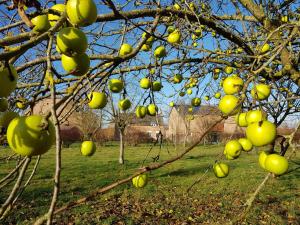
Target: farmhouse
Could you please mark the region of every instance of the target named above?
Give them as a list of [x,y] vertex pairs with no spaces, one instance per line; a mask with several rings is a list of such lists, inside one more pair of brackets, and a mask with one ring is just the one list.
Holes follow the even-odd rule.
[[[197,107],[193,107],[193,113],[189,112],[189,105],[177,105],[172,108],[170,113],[168,127],[167,135],[168,139],[174,143],[191,142],[196,139],[204,133],[215,121],[220,119],[221,117],[220,111],[219,111],[217,106],[209,105],[204,105]],[[205,142],[218,142],[228,137],[237,136],[243,136],[243,129],[237,126],[235,122],[234,117],[230,117],[222,122],[217,124],[204,139]]]

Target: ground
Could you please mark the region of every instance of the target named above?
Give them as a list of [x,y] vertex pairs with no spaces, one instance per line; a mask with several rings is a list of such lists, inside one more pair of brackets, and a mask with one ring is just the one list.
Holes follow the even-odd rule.
[[[206,146],[199,146],[182,159],[161,169],[150,173],[149,182],[145,188],[136,189],[129,183],[121,186],[101,196],[98,196],[84,204],[61,213],[55,217],[55,224],[160,224],[228,224],[241,216],[245,208],[244,204],[249,197],[266,176],[266,172],[260,168],[257,161],[259,149],[256,149],[249,153],[243,152],[240,158],[228,162],[230,166],[230,174],[227,178],[217,179],[212,172],[211,166],[218,157],[222,156],[223,145],[208,145]],[[131,174],[145,161],[145,165],[152,162],[156,155],[160,153],[159,162],[177,155],[183,148],[175,149],[171,146],[162,146],[161,150],[157,147],[153,148],[146,159],[145,158],[150,149],[150,145],[144,145],[126,148],[126,165],[118,165],[118,145],[113,143],[105,146],[99,146],[94,156],[90,157],[80,156],[79,145],[75,144],[63,149],[62,179],[61,190],[58,206],[84,196],[98,188]],[[271,178],[266,184],[255,201],[245,221],[238,224],[289,224],[293,225],[300,224],[300,159],[299,155],[290,162],[290,173],[277,178]],[[31,224],[40,215],[44,214],[47,210],[52,193],[52,180],[55,163],[54,148],[48,154],[43,155],[37,173],[20,199],[14,210],[1,224]],[[0,161],[0,179],[6,175],[15,164],[14,160],[6,162]],[[2,203],[9,192],[9,188],[5,188],[0,191],[0,202]],[[9,148],[0,148],[0,158],[9,153]],[[188,193],[187,190],[196,180],[200,180]],[[32,169],[36,158],[30,167]],[[30,170],[26,176],[30,175]]]

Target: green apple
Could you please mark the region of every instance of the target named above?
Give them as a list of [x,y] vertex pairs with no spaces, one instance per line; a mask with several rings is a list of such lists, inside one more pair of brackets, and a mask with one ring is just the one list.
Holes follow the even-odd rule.
[[96,21],[97,17],[97,7],[93,0],[68,0],[67,2],[66,9],[67,15],[70,22],[72,24],[75,26],[84,26],[82,27],[88,26],[92,24]]
[[242,90],[244,84],[243,80],[239,77],[235,76],[228,76],[223,82],[223,87],[225,94],[229,95],[238,93],[239,92]]
[[208,101],[210,100],[210,97],[206,95],[204,98],[207,102]]
[[238,158],[242,150],[242,145],[237,141],[239,140],[231,140],[226,143],[224,151],[224,155],[229,156],[226,158],[230,159],[234,159]]
[[44,32],[48,30],[49,28],[50,30],[50,24],[48,18],[48,16],[46,15],[41,15],[34,17],[31,21],[34,26],[33,31],[40,32]]
[[202,37],[202,29],[196,29],[194,33],[197,37]]
[[155,91],[160,91],[162,87],[162,85],[160,81],[154,81],[152,84],[152,90]]
[[148,180],[148,176],[145,174],[141,174],[143,175],[139,175],[133,178],[132,181],[134,187],[138,188],[142,188],[146,185]]
[[247,112],[244,112],[237,114],[235,118],[235,120],[238,126],[243,127],[247,127],[248,125],[246,118]]
[[183,79],[183,76],[180,74],[175,74],[173,78],[173,82],[177,84],[181,83]]
[[166,50],[164,46],[160,46],[156,48],[154,52],[154,56],[157,58],[162,58],[166,56],[167,54]]
[[229,66],[227,66],[224,68],[224,72],[227,74],[232,74],[233,70],[233,67]]
[[172,100],[169,104],[170,107],[174,107],[175,105],[175,104]]
[[144,118],[146,116],[147,112],[147,107],[143,106],[138,106],[136,109],[136,113],[135,111],[137,118]]
[[147,108],[147,111],[148,115],[153,116],[155,116],[157,113],[158,109],[156,105],[154,104],[149,104]]
[[246,137],[251,141],[253,145],[259,147],[270,144],[275,141],[276,135],[276,126],[272,123],[266,120],[265,121],[257,122],[253,123],[249,125],[248,126],[246,130]]
[[18,117],[12,120],[9,125],[7,131],[7,140],[10,147],[14,152],[23,156],[29,156],[40,155],[46,153],[51,147],[54,143],[55,139],[55,129],[53,124],[50,120],[46,121],[45,118],[39,115],[33,115],[27,116]]
[[108,86],[109,86],[110,91],[114,93],[118,93],[121,92],[124,87],[124,84],[122,80],[118,79],[110,79],[109,82]]
[[146,78],[142,78],[140,81],[140,87],[144,89],[149,89],[151,87],[151,83],[150,79],[145,77]]
[[270,45],[267,43],[265,43],[262,47],[260,53],[263,54],[269,51],[270,49]]
[[276,154],[271,154],[267,156],[265,160],[265,169],[270,172],[274,173],[276,175],[281,175],[287,172],[288,168],[288,162],[286,158],[280,155]]
[[225,95],[220,101],[218,106],[220,110],[223,114],[227,116],[230,115],[234,115],[238,113],[241,107],[241,106],[238,105],[239,101],[239,100],[236,96],[232,95]]
[[17,83],[18,75],[14,67],[10,64],[9,63],[9,68],[7,67],[1,68],[0,66],[0,97],[7,97],[15,90]]
[[90,64],[90,60],[87,54],[83,53],[84,54],[78,54],[74,56],[69,57],[69,56],[62,54],[61,59],[62,66],[67,73],[70,74],[77,76],[81,76],[86,74],[89,70]]
[[181,8],[181,6],[177,3],[176,2],[173,6],[174,9],[176,10],[180,10]]
[[142,51],[146,51],[147,52],[151,50],[151,46],[147,44],[143,44],[141,49]]
[[10,123],[14,118],[19,117],[19,114],[15,112],[11,111],[7,111],[0,114],[0,127],[2,127],[6,129],[7,129],[7,128]]
[[28,105],[27,104],[25,100],[18,100],[16,103],[16,107],[23,110],[27,108]]
[[0,98],[0,112],[5,112],[8,108],[8,103],[7,99],[3,98]]
[[119,110],[120,109],[123,111],[125,111],[131,107],[131,102],[130,100],[126,98],[127,99],[120,100],[118,103]]
[[238,141],[241,145],[243,149],[243,150],[247,152],[252,150],[253,146],[251,142],[251,141],[246,138],[240,138]]
[[251,90],[251,94],[254,99],[259,100],[264,100],[268,98],[271,92],[271,89],[269,85],[264,84],[260,83],[262,84],[258,84]]
[[[48,14],[48,20],[51,26],[55,26],[60,17],[60,16],[53,14]],[[52,5],[51,9],[56,10],[62,13],[63,12],[65,12],[65,5],[63,4],[57,4],[53,6]]]
[[149,36],[146,41],[146,45],[150,46],[150,48],[155,40],[155,37],[151,35],[151,37],[148,33],[148,36],[146,32],[145,31],[142,35],[142,38],[147,38],[145,37]]
[[181,35],[180,31],[176,30],[175,31],[168,35],[167,41],[171,44],[178,44],[180,43]]
[[221,178],[227,177],[229,173],[229,166],[227,164],[223,163],[215,163],[213,167],[213,170],[216,177]]
[[268,155],[268,153],[264,151],[262,151],[261,153],[260,151],[259,158],[259,164],[264,170],[265,168],[265,161]]
[[263,121],[267,119],[266,116],[267,116],[266,113],[260,110],[251,110],[246,113],[246,122],[247,124],[251,124],[257,122]]
[[122,43],[119,53],[120,56],[124,56],[128,55],[132,53],[133,49],[131,45],[127,43],[124,43],[123,45]]
[[81,154],[84,156],[91,156],[95,153],[96,149],[96,144],[92,141],[84,141],[83,143],[82,141],[81,148]]
[[220,99],[221,95],[221,93],[220,92],[216,92],[214,96],[216,99]]
[[191,101],[191,105],[195,107],[196,107],[200,106],[201,102],[201,99],[197,97],[193,98]]
[[105,107],[107,103],[107,97],[105,93],[99,92],[93,92],[88,95],[89,100],[90,100],[88,104],[90,108],[95,109],[101,109]]
[[78,54],[84,54],[88,46],[87,38],[85,34],[80,30],[76,28],[72,27],[65,27],[67,28],[62,28],[59,32],[57,36],[57,45],[61,52],[61,53],[66,55],[71,56]]
[[169,34],[173,33],[175,31],[175,27],[173,26],[168,26],[167,31]]

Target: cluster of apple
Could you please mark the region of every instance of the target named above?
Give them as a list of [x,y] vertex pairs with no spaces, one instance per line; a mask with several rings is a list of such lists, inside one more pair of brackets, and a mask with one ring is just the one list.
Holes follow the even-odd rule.
[[[273,143],[276,138],[276,126],[271,122],[267,120],[267,116],[263,111],[259,109],[246,112],[241,112],[241,103],[238,97],[234,95],[241,93],[244,83],[242,79],[236,75],[230,75],[223,82],[223,89],[225,94],[219,102],[219,110],[226,116],[236,115],[236,124],[241,127],[246,127],[246,137],[238,140],[231,140],[226,143],[224,151],[225,158],[232,160],[238,158],[242,150],[249,151],[254,147],[252,146],[261,147]],[[277,154],[271,154],[268,156],[263,152],[259,158],[259,162],[262,167],[268,171],[273,173],[276,175],[280,175],[286,172],[288,168],[288,162],[284,157]],[[258,101],[266,100],[269,96],[272,90],[268,84],[260,83],[255,85],[250,91],[252,98]],[[229,172],[229,166],[224,163],[216,163],[214,166],[214,172],[217,177],[226,177]],[[230,74],[234,71],[231,69],[227,69],[226,73]]]
[[[43,154],[49,150],[55,141],[55,128],[51,121],[40,115],[20,116],[15,112],[11,111],[7,111],[8,107],[8,102],[6,98],[15,90],[17,82],[18,75],[15,69],[12,65],[5,65],[0,70],[0,127],[6,131],[6,135],[7,141],[11,149],[22,156],[31,156]],[[62,63],[65,70],[75,75],[82,75],[86,73],[89,67],[89,57],[84,53],[87,48],[87,39],[84,33],[80,30],[74,27],[68,27],[66,23],[57,36],[57,49],[62,55]],[[67,12],[68,20],[73,26],[87,26],[95,22],[97,15],[97,8],[95,4],[92,0],[69,0],[66,6],[62,4],[57,4],[51,8],[61,12]],[[46,32],[51,26],[55,26],[60,17],[58,15],[50,14],[48,15],[40,15],[32,19],[33,27],[33,32]],[[19,109],[24,107],[19,104]]]
[[39,155],[44,153],[49,150],[53,143],[55,139],[55,129],[51,121],[46,121],[46,119],[39,115],[23,116],[19,117],[18,113],[8,110],[8,102],[6,98],[15,90],[17,82],[18,75],[15,69],[12,65],[9,65],[0,69],[0,123],[1,131],[6,131],[6,138],[9,145],[12,150],[19,154],[23,156],[28,156]]
[[17,85],[18,74],[13,65],[9,64],[10,65],[3,65],[0,69],[0,125],[1,131],[6,130],[7,130],[9,124],[14,118],[18,117],[18,113],[8,110],[9,108],[9,104],[7,99],[10,95],[15,89]]

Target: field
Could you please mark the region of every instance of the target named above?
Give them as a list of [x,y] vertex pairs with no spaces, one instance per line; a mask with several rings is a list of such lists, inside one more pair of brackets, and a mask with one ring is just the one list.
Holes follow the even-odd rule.
[[[216,179],[210,167],[218,156],[222,155],[223,146],[213,145],[209,146],[198,146],[182,159],[161,169],[151,172],[149,182],[144,189],[136,189],[129,183],[121,186],[84,204],[66,211],[57,215],[54,220],[56,224],[199,224],[228,224],[240,217],[245,209],[244,204],[267,174],[257,164],[258,150],[243,154],[236,160],[229,162],[231,170],[230,175],[224,179]],[[160,155],[159,162],[177,155],[183,148],[176,150],[171,146],[163,146],[161,150],[157,147],[153,148],[146,159],[146,156],[150,149],[150,145],[126,148],[126,165],[118,165],[118,145],[113,143],[106,146],[99,146],[93,157],[84,157],[80,155],[79,146],[75,144],[68,148],[63,149],[62,181],[61,190],[58,206],[84,196],[98,188],[131,174],[142,165],[143,161],[147,164],[152,162],[155,156]],[[299,224],[300,218],[300,171],[299,166],[300,160],[299,155],[290,162],[290,173],[281,177],[269,179],[259,194],[245,220],[242,224]],[[43,214],[47,211],[53,188],[52,180],[55,163],[54,148],[48,153],[43,156],[37,172],[13,211],[1,224],[31,224],[38,216]],[[15,165],[15,160],[6,162],[0,161],[0,179],[6,175]],[[0,202],[2,203],[9,192],[9,188],[5,188],[0,191]],[[0,158],[8,154],[9,149],[0,149]],[[187,190],[196,180],[200,180],[188,193]],[[27,175],[28,177],[36,159],[34,157]]]

